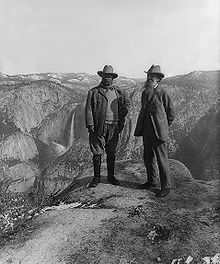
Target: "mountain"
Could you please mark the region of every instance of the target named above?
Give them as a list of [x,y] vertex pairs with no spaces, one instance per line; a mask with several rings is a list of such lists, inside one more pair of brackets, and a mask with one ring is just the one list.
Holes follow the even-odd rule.
[[[41,74],[0,75],[0,155],[1,159],[0,170],[0,178],[2,189],[14,191],[26,191],[33,185],[38,188],[42,187],[46,181],[52,181],[57,183],[56,191],[65,189],[91,162],[91,155],[88,145],[88,134],[85,127],[84,112],[86,95],[88,90],[99,83],[101,77],[82,73],[39,73]],[[194,72],[184,75],[175,76],[164,79],[161,83],[168,91],[174,103],[176,111],[176,118],[170,128],[170,139],[169,144],[170,158],[178,159],[186,165],[192,173],[194,178],[206,180],[215,179],[219,176],[219,155],[218,151],[219,109],[218,91],[219,87],[219,71],[211,71],[209,72]],[[120,77],[115,80],[115,84],[128,92],[131,98],[132,106],[126,120],[125,126],[120,136],[118,160],[129,159],[142,159],[143,148],[141,139],[133,136],[134,129],[139,111],[143,80]]]
[[[76,107],[83,100],[81,93],[72,92],[69,88],[57,83],[45,80],[40,80],[4,86],[0,90],[1,97],[0,102],[0,120],[1,124],[0,139],[0,154],[3,164],[4,172],[10,176],[1,175],[1,181],[7,182],[8,177],[15,186],[15,182],[19,190],[27,190],[30,186],[29,181],[33,183],[34,179],[29,177],[28,172],[21,176],[16,176],[21,168],[29,167],[34,169],[35,173],[33,177],[40,174],[41,168],[45,166],[51,159],[54,159],[54,151],[60,152],[60,148],[69,148],[74,138],[74,123],[72,120]],[[10,189],[11,184],[7,184],[5,188]],[[5,186],[2,182],[2,188]]]

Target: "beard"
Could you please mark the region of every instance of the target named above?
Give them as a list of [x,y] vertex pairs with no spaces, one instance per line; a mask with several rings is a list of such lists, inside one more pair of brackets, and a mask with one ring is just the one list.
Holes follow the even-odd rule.
[[153,80],[147,80],[144,85],[145,88],[151,90],[153,90],[155,86],[155,84],[151,81]]

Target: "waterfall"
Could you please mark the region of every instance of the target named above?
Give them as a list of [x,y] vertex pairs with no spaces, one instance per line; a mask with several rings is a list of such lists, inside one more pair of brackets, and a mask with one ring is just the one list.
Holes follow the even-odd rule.
[[69,149],[71,147],[74,140],[74,124],[75,114],[75,110],[72,114],[71,122],[70,126],[70,130],[68,143],[67,148]]
[[74,140],[74,125],[75,111],[73,111],[69,128],[68,138],[69,137],[67,140],[67,145],[65,146],[58,143],[54,141],[50,142],[50,146],[51,150],[54,154],[54,158],[56,158],[62,155],[68,151],[71,147]]

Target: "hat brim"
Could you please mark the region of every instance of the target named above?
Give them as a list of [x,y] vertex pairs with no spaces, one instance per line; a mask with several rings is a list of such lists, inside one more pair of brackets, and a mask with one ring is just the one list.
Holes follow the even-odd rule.
[[153,74],[158,75],[163,78],[166,76],[162,73],[158,72],[151,72],[143,71],[147,74]]
[[118,77],[118,74],[114,73],[106,73],[102,71],[98,71],[97,74],[101,77],[103,77],[108,76],[113,78],[113,79]]

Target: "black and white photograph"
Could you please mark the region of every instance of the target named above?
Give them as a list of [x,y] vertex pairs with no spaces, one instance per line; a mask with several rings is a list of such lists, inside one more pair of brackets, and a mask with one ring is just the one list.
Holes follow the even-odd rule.
[[0,0],[0,244],[0,264],[220,264],[220,110],[220,0],[37,0]]

